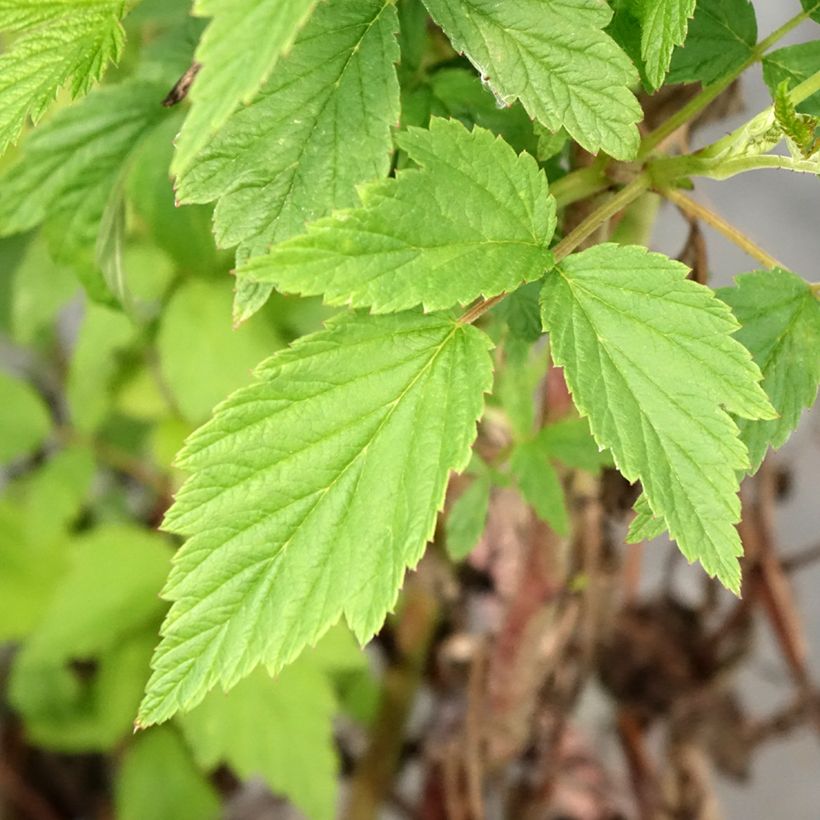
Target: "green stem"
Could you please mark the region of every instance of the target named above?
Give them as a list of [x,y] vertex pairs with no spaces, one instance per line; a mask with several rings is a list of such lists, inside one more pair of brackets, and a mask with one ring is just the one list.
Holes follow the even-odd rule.
[[673,203],[682,211],[708,224],[753,258],[757,260],[767,268],[788,268],[760,247],[739,229],[715,212],[687,196],[679,190],[667,189],[660,192],[666,199]]
[[558,208],[562,208],[606,190],[611,184],[605,173],[605,164],[596,162],[593,165],[575,170],[550,185],[550,193],[554,196]]
[[[619,192],[611,197],[592,213],[554,247],[552,251],[555,264],[559,262],[571,253],[586,239],[606,222],[638,198],[650,188],[652,178],[649,173],[643,172]],[[479,302],[466,311],[459,319],[460,324],[471,324],[505,298],[507,294],[502,293],[490,299]]]
[[758,44],[744,63],[727,76],[706,87],[676,113],[644,138],[638,153],[638,161],[648,157],[658,145],[702,111],[727,88],[742,73],[761,59],[767,50],[798,25],[809,18],[809,12],[803,11],[788,21]]

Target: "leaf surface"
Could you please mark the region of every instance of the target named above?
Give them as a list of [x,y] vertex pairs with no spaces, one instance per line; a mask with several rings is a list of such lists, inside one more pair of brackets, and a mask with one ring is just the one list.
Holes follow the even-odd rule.
[[494,0],[425,0],[426,7],[457,49],[467,55],[502,103],[508,105],[518,99],[531,116],[554,132],[563,126],[583,147],[594,153],[602,150],[618,159],[629,159],[637,152],[638,134],[635,124],[641,117],[641,110],[629,87],[638,80],[636,70],[627,56],[603,30],[612,18],[612,12],[607,5],[596,0],[519,0],[515,2],[498,2]]
[[178,553],[164,594],[174,602],[153,662],[154,670],[138,720],[144,725],[165,720],[179,709],[191,709],[217,683],[229,688],[263,661],[274,673],[315,642],[343,615],[360,641],[370,639],[395,601],[406,567],[415,565],[431,535],[451,471],[465,468],[491,378],[489,340],[478,330],[441,317],[407,313],[381,317],[344,316],[271,358],[258,369],[256,383],[235,393],[218,408],[213,419],[189,439],[179,458],[180,467],[190,473],[166,519],[165,528],[190,538]]
[[488,513],[491,489],[491,476],[487,473],[475,478],[467,489],[462,492],[452,505],[446,519],[446,547],[449,555],[455,562],[465,558],[477,544],[484,530]]
[[44,113],[61,87],[68,81],[73,97],[87,93],[93,84],[101,78],[109,62],[119,59],[124,43],[124,33],[119,22],[127,9],[124,0],[0,0],[0,31],[16,35],[9,50],[0,55],[0,155],[17,138],[28,117],[36,122]]
[[671,83],[684,83],[699,82],[709,84],[740,68],[751,57],[757,41],[757,23],[754,7],[749,0],[699,0],[695,14],[689,25],[685,45],[674,52],[669,73],[666,82]]
[[329,677],[310,663],[301,659],[273,678],[263,669],[258,669],[226,695],[220,691],[213,692],[192,712],[181,717],[182,730],[199,765],[207,771],[224,764],[243,779],[262,777],[271,790],[286,796],[312,820],[331,820],[335,815],[336,780],[338,765],[333,739],[333,719],[336,709],[336,701]]
[[[779,85],[785,80],[791,89],[820,70],[820,40],[785,47],[769,53],[764,57],[763,64],[764,78],[773,96],[775,95]],[[798,111],[813,116],[820,117],[820,92],[814,94],[797,106]]]
[[659,88],[663,83],[670,65],[675,47],[683,44],[686,39],[689,20],[694,13],[697,0],[643,0],[639,10],[642,29],[641,44],[641,53],[644,60],[647,79],[653,89]]
[[[306,222],[326,215],[333,209],[354,205],[356,184],[388,174],[392,144],[390,130],[399,120],[399,91],[394,62],[398,59],[396,8],[389,0],[332,0],[319,6],[287,55],[280,60],[274,73],[249,106],[236,112],[177,181],[178,199],[189,204],[215,201],[214,230],[217,242],[222,247],[238,246],[239,261],[266,250],[270,243],[301,233]],[[267,299],[272,287],[240,283],[233,314],[238,322],[250,317]]]
[[240,104],[248,104],[272,72],[282,54],[290,48],[299,30],[316,6],[317,0],[199,0],[194,5],[193,14],[212,18],[197,47],[195,59],[202,66],[189,94],[192,105],[176,143],[176,152],[172,169],[177,174],[190,165],[198,151],[204,147]]
[[783,445],[797,425],[803,410],[814,403],[820,381],[820,302],[806,282],[790,272],[780,269],[754,271],[737,277],[735,286],[718,290],[718,296],[730,306],[742,326],[736,337],[751,353],[764,375],[762,385],[779,415],[775,420],[760,420],[738,419],[741,436],[749,450],[752,473],[758,469],[769,446],[777,448]]
[[0,466],[17,457],[29,454],[40,446],[50,432],[51,421],[48,409],[36,391],[25,382],[0,371],[0,447]]
[[399,144],[422,168],[400,171],[395,179],[379,181],[361,190],[362,207],[338,213],[310,225],[307,233],[274,246],[268,255],[253,259],[238,271],[238,276],[275,285],[279,290],[307,295],[322,294],[328,304],[370,308],[375,313],[399,311],[419,305],[430,311],[468,303],[480,296],[490,297],[541,276],[553,259],[547,247],[555,229],[555,201],[548,192],[547,180],[530,155],[517,155],[505,142],[480,127],[468,132],[458,121],[433,119],[429,130],[413,128],[396,138]]
[[640,247],[604,244],[566,258],[546,279],[542,295],[542,312],[545,329],[549,329],[553,359],[563,370],[578,410],[589,418],[591,431],[600,445],[611,449],[617,467],[629,481],[641,480],[649,506],[655,516],[663,518],[670,533],[690,561],[699,560],[710,575],[717,576],[730,590],[739,590],[740,572],[736,558],[743,551],[734,525],[739,518],[738,471],[748,467],[748,456],[729,413],[752,418],[773,418],[774,412],[759,384],[760,372],[743,346],[730,335],[739,328],[729,309],[708,289],[686,279],[687,267]]

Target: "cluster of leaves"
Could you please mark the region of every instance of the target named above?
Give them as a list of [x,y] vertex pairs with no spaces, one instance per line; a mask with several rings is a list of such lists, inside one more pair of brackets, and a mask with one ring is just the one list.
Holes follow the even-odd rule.
[[[638,245],[606,243],[573,253],[583,239],[564,229],[560,186],[580,148],[626,164],[642,156],[637,91],[673,82],[722,85],[760,58],[776,102],[765,125],[817,173],[818,92],[794,102],[790,93],[820,70],[818,42],[762,53],[753,6],[746,0],[504,0],[197,0],[191,19],[184,2],[102,0],[0,1],[0,25],[11,45],[0,59],[0,151],[43,114],[61,87],[84,95],[115,60],[114,80],[73,104],[59,95],[52,115],[6,155],[0,179],[0,252],[13,276],[3,295],[3,328],[18,343],[53,355],[58,316],[82,283],[88,299],[68,369],[58,366],[42,387],[51,407],[22,379],[3,376],[1,455],[23,467],[0,508],[4,609],[0,638],[24,642],[11,681],[12,700],[38,743],[64,749],[111,748],[134,717],[159,621],[165,618],[138,720],[143,727],[175,718],[174,728],[155,728],[131,742],[119,777],[124,814],[141,817],[142,784],[169,766],[178,773],[178,805],[166,816],[209,816],[215,798],[201,773],[225,761],[241,776],[259,773],[318,819],[332,814],[334,772],[330,720],[338,707],[367,711],[343,686],[368,677],[342,620],[362,644],[378,631],[434,531],[451,473],[468,469],[473,480],[447,516],[446,540],[452,558],[463,559],[481,536],[493,486],[513,485],[559,534],[569,530],[560,474],[612,465],[642,488],[630,534],[636,540],[668,531],[686,556],[735,591],[739,591],[738,482],[789,436],[820,382],[820,311],[815,288],[780,268],[750,272],[717,293],[689,279],[686,266]],[[134,488],[110,478],[148,457],[162,481],[175,479],[170,456],[195,426],[175,462],[186,475],[162,528],[186,539],[170,565],[170,539],[127,523]],[[531,398],[551,361],[563,370],[578,416],[546,427],[537,421]],[[506,419],[512,444],[491,464],[471,454],[486,402]],[[161,106],[170,86],[193,67],[200,69],[183,108]],[[231,248],[237,265],[232,330],[226,305]],[[93,673],[80,680],[70,665],[93,660]],[[805,15],[820,20],[820,0],[804,0]],[[650,184],[645,173],[625,189],[640,195]]]

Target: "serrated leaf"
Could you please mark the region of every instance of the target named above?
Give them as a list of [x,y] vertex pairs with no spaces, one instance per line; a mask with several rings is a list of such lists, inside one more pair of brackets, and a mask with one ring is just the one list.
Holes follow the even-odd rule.
[[803,410],[814,403],[820,381],[820,302],[807,283],[792,273],[781,269],[754,271],[737,277],[735,286],[718,290],[718,296],[730,306],[742,327],[735,336],[751,353],[763,374],[763,387],[779,415],[778,419],[754,421],[746,419],[737,420],[742,439],[748,447],[752,473],[758,469],[769,446],[776,449],[784,444],[796,426]]
[[84,94],[101,78],[109,63],[118,59],[124,44],[124,35],[120,22],[126,11],[125,0],[0,0],[0,30],[17,35],[10,49],[0,56],[0,155],[16,139],[29,116],[35,123],[43,114],[61,87],[68,82],[74,97]]
[[166,519],[165,528],[190,538],[177,554],[165,594],[173,602],[153,664],[154,670],[138,720],[144,725],[164,720],[180,709],[192,709],[217,682],[229,688],[263,662],[274,672],[295,658],[344,615],[360,642],[371,638],[394,603],[406,568],[417,563],[432,532],[450,472],[465,468],[491,378],[489,340],[478,330],[441,317],[407,313],[380,317],[343,316],[268,360],[257,371],[257,383],[234,394],[219,407],[213,419],[190,438],[179,459],[180,466],[190,474]]
[[652,514],[662,518],[687,559],[699,562],[733,591],[739,590],[740,572],[736,559],[743,551],[734,525],[739,518],[738,471],[748,467],[748,456],[729,413],[751,418],[773,418],[775,414],[759,384],[761,373],[743,346],[730,335],[739,328],[730,311],[710,290],[687,279],[687,266],[637,246],[605,244],[566,258],[546,279],[542,297],[543,321],[550,333],[552,356],[563,370],[578,410],[585,416],[598,443],[611,450],[618,469],[630,482],[641,480]]
[[178,733],[170,728],[158,727],[150,731],[138,734],[129,744],[120,764],[115,787],[116,817],[122,820],[215,820],[222,814],[218,794],[205,776],[199,772]]
[[694,16],[689,25],[685,45],[673,52],[667,83],[687,83],[698,82],[710,84],[738,69],[751,57],[757,41],[757,23],[754,7],[749,0],[699,0]]
[[600,451],[590,431],[588,421],[582,418],[569,418],[549,424],[541,429],[537,436],[540,444],[548,454],[572,469],[581,469],[597,475],[604,466],[611,464],[611,455],[606,451]]
[[593,0],[518,0],[512,3],[493,0],[424,0],[427,8],[457,49],[465,54],[505,105],[519,99],[530,115],[554,132],[563,126],[584,148],[594,153],[602,150],[618,159],[631,159],[638,149],[638,132],[635,124],[641,117],[641,109],[629,88],[639,77],[628,57],[604,31],[612,16],[612,10],[604,3]]
[[[791,89],[820,70],[820,39],[779,49],[769,53],[763,58],[763,72],[764,78],[773,96],[782,82],[787,81]],[[820,91],[802,102],[797,108],[802,113],[820,117]]]
[[38,448],[44,441],[51,429],[51,421],[48,409],[38,394],[28,383],[0,371],[0,430],[0,466],[15,458],[29,454]]
[[[390,0],[331,0],[318,6],[289,53],[278,62],[276,71],[249,106],[235,113],[176,183],[179,201],[189,203],[217,202],[213,218],[217,243],[223,247],[239,246],[239,261],[264,251],[269,244],[302,232],[306,222],[326,215],[334,208],[348,207],[356,202],[355,186],[363,181],[385,176],[390,168],[391,128],[399,120],[399,92],[394,63],[398,58],[396,8]],[[271,287],[240,285],[234,314],[237,320],[247,319],[270,295]]]
[[652,540],[658,537],[665,531],[666,527],[664,520],[654,516],[644,493],[642,493],[634,504],[635,516],[629,527],[627,538],[627,543],[635,543]]
[[142,140],[168,113],[160,104],[164,91],[160,84],[129,80],[123,84],[100,89],[79,103],[61,111],[46,125],[32,133],[26,141],[21,159],[0,176],[3,197],[0,201],[0,236],[27,231],[47,220],[52,223],[51,241],[52,251],[58,259],[74,262],[82,252],[90,254],[94,249],[103,214],[131,156]]
[[549,454],[537,438],[516,446],[510,458],[510,469],[521,492],[540,518],[549,525],[560,535],[565,535],[570,529],[563,488],[559,476],[550,461]]
[[272,284],[280,290],[305,295],[322,294],[328,304],[370,308],[373,313],[396,312],[421,304],[427,312],[469,303],[480,296],[489,297],[540,277],[553,261],[548,245],[555,229],[555,204],[544,176],[531,155],[517,155],[506,143],[480,127],[468,132],[457,120],[433,119],[428,130],[413,128],[397,136],[398,143],[421,168],[401,170],[394,179],[380,181],[360,189],[362,206],[310,224],[307,233],[274,246],[268,255],[257,257],[237,271],[239,277]]
[[491,478],[489,473],[475,478],[467,489],[463,491],[450,507],[445,524],[445,541],[448,554],[455,561],[463,560],[477,544],[485,528],[490,500]]
[[176,151],[172,169],[176,175],[189,166],[199,151],[204,147],[240,104],[247,105],[270,75],[282,54],[290,48],[300,28],[307,21],[318,0],[196,0],[193,14],[212,18],[197,47],[195,59],[202,66],[189,94],[192,105],[176,143]]
[[258,669],[229,693],[213,692],[192,712],[181,717],[180,726],[198,763],[204,770],[212,770],[223,764],[229,766],[242,780],[260,776],[274,792],[285,795],[312,820],[331,820],[335,815],[336,780],[338,765],[333,739],[332,719],[336,710],[335,696],[328,677],[311,664],[300,659],[273,679],[264,669]]
[[639,11],[642,29],[641,44],[641,52],[645,65],[646,76],[652,89],[657,89],[662,85],[669,69],[675,47],[683,44],[686,39],[689,20],[694,14],[697,0],[642,0]]

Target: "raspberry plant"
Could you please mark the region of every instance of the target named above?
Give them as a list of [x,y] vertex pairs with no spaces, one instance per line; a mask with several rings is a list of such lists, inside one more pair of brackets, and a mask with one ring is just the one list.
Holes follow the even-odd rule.
[[[784,266],[688,193],[699,181],[755,172],[820,174],[820,41],[779,48],[780,39],[804,20],[820,21],[820,0],[807,0],[784,27],[759,39],[753,3],[738,0],[196,0],[191,18],[183,2],[0,0],[0,27],[7,39],[0,63],[1,236],[28,235],[17,272],[13,336],[33,341],[80,279],[89,302],[65,385],[70,423],[57,430],[65,445],[20,490],[22,508],[52,505],[47,482],[62,487],[64,512],[53,519],[39,559],[60,569],[21,567],[2,636],[25,641],[12,681],[12,696],[39,736],[64,748],[94,748],[118,737],[118,724],[55,729],[26,694],[34,675],[89,654],[110,670],[139,668],[164,615],[136,725],[143,728],[174,718],[205,770],[225,760],[242,775],[261,771],[314,818],[332,815],[334,675],[362,668],[342,621],[363,645],[379,631],[434,534],[452,473],[468,470],[473,481],[449,509],[443,529],[452,560],[462,560],[481,537],[493,487],[512,484],[557,534],[570,528],[561,474],[611,465],[641,488],[628,538],[641,541],[668,532],[688,559],[737,594],[741,588],[738,485],[793,431],[820,382],[820,288]],[[195,425],[174,462],[185,477],[162,521],[162,531],[182,537],[169,569],[166,539],[119,523],[84,534],[67,559],[59,546],[86,492],[114,406],[121,416],[151,420],[164,453]],[[657,193],[738,243],[758,266],[718,292],[693,279],[687,265],[650,250],[628,218]],[[773,104],[724,137],[694,151],[677,137],[744,73],[761,66]],[[24,458],[53,436],[50,414],[26,382],[3,376],[4,458]],[[249,745],[242,733],[267,709],[278,737],[304,737],[294,760],[313,760],[315,779]],[[562,374],[576,410],[564,420],[542,424],[534,398],[550,361]],[[143,758],[182,759],[178,735],[154,729],[136,742],[132,776]],[[643,118],[654,92],[678,84],[695,88],[670,115],[650,127]],[[503,421],[510,443],[489,460],[472,448],[486,413]],[[234,260],[233,323],[222,307],[226,253]],[[312,713],[307,725],[288,725],[288,703]],[[93,602],[82,625],[69,613],[87,597]],[[7,525],[30,537],[18,512],[7,509]],[[212,796],[201,787],[199,817],[210,813]],[[168,488],[151,473],[146,482],[162,497]],[[169,208],[170,174],[179,210]]]

